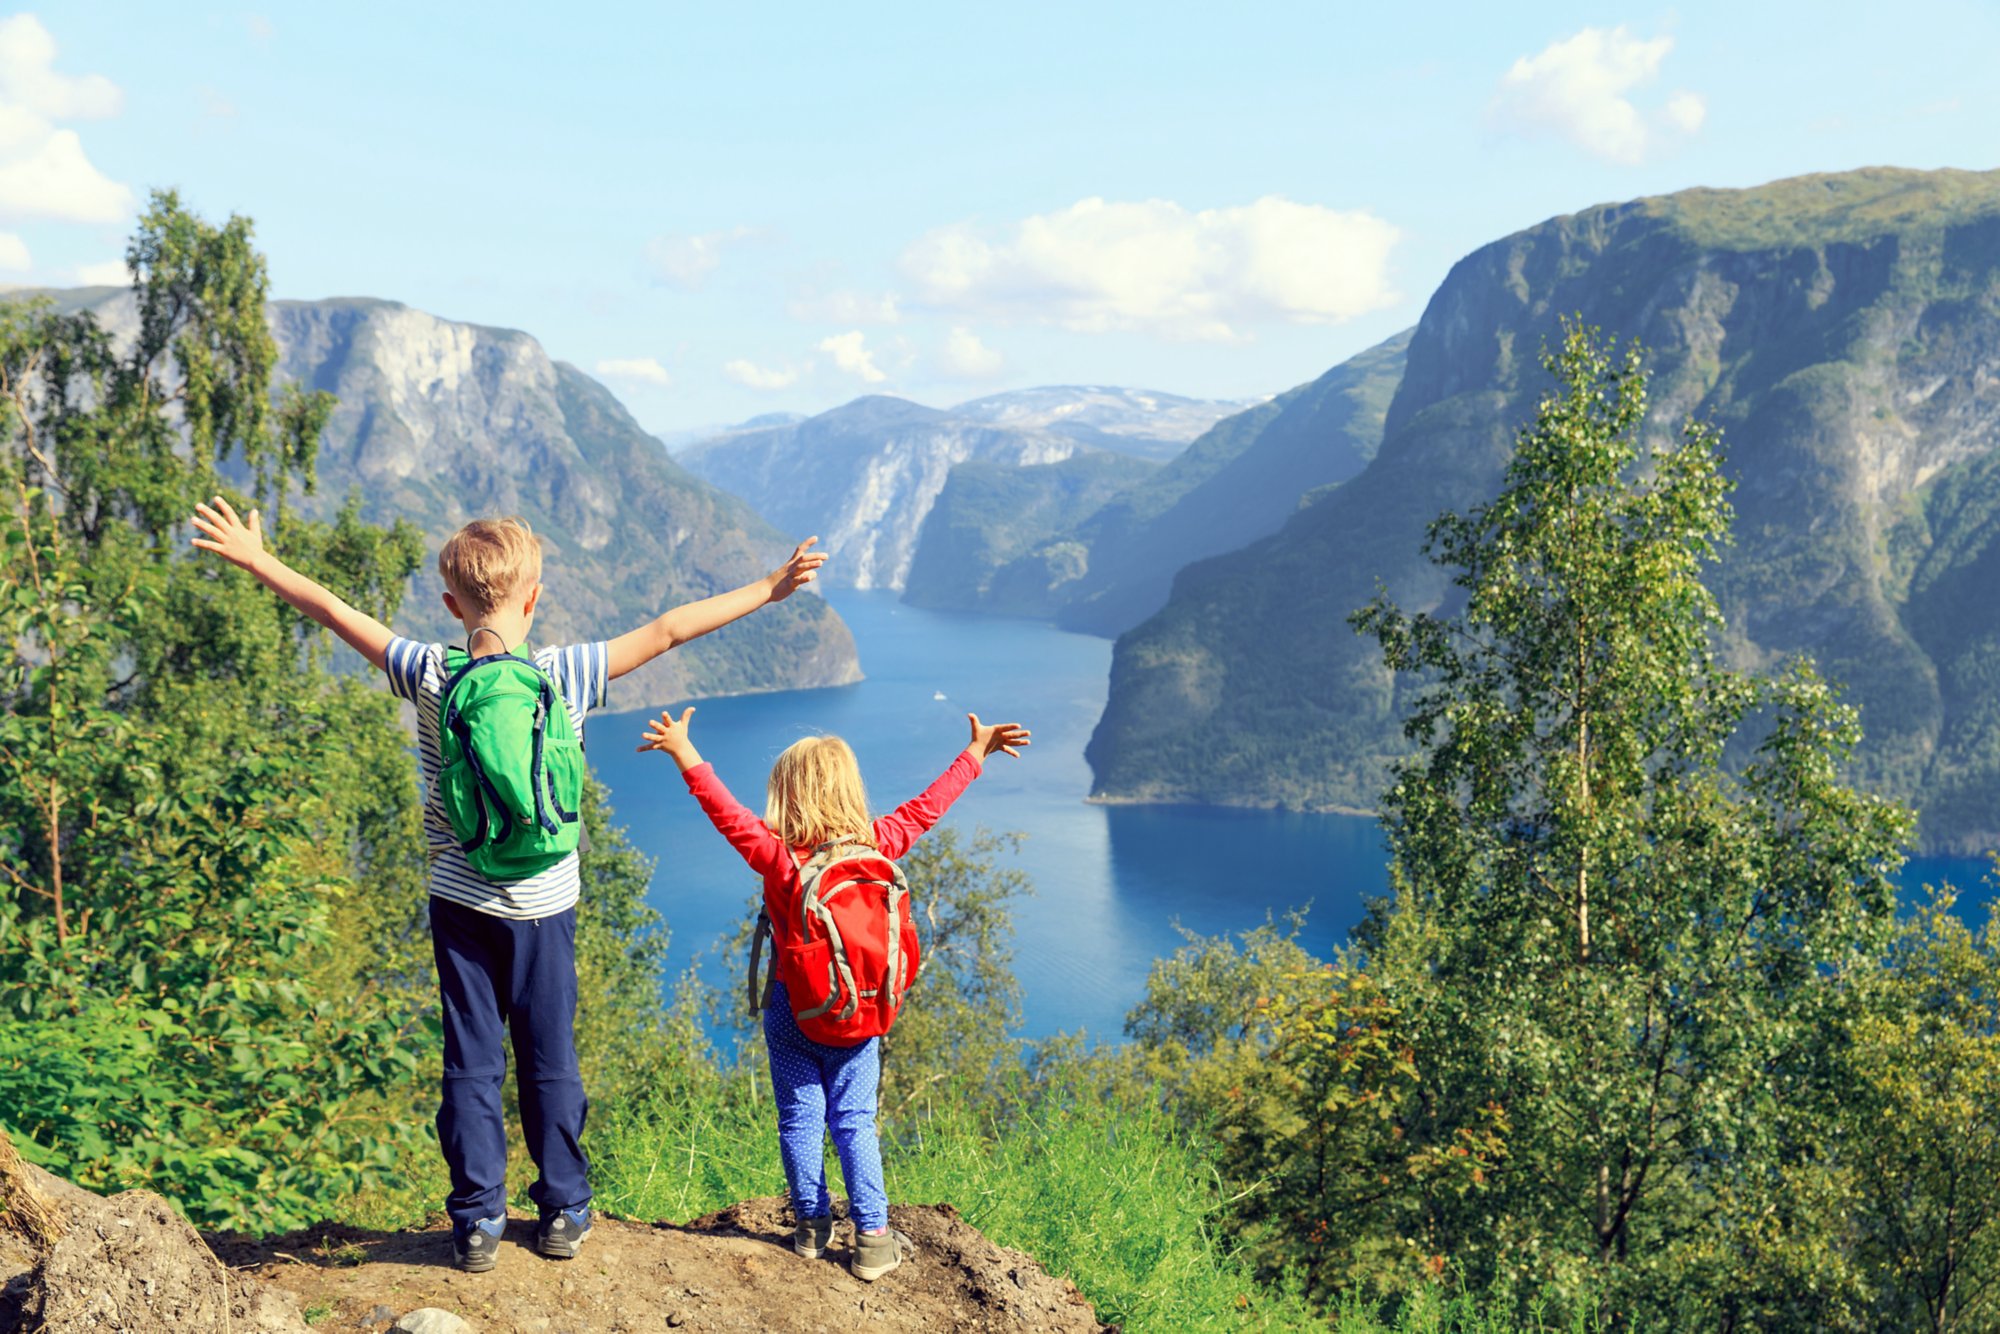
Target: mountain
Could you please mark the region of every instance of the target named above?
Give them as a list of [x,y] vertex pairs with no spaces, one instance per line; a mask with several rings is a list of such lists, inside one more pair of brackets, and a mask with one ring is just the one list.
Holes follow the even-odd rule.
[[1195,399],[1154,391],[1102,386],[1045,386],[1001,393],[962,403],[949,410],[952,416],[1016,429],[1043,430],[1065,435],[1082,444],[1160,462],[1173,457],[1216,422],[1251,405],[1245,402]]
[[1391,758],[1402,752],[1397,695],[1372,644],[1355,637],[1345,619],[1382,585],[1403,606],[1437,606],[1448,583],[1420,553],[1426,523],[1446,508],[1463,511],[1495,493],[1514,433],[1546,386],[1535,349],[1556,339],[1564,313],[1644,343],[1653,380],[1650,430],[1667,439],[1690,414],[1715,420],[1735,490],[1735,542],[1711,576],[1729,626],[1722,648],[1734,664],[1766,667],[1808,653],[1860,709],[1867,739],[1851,765],[1855,780],[1918,805],[1927,850],[1969,849],[2000,836],[2000,603],[1986,594],[2000,576],[2000,172],[1872,170],[1785,180],[1751,190],[1694,190],[1560,216],[1477,250],[1454,266],[1417,325],[1375,460],[1345,484],[1316,496],[1270,538],[1183,569],[1163,610],[1117,643],[1109,703],[1089,749],[1100,798],[1361,809],[1373,805]]
[[971,459],[1016,467],[1062,461],[1086,448],[1062,433],[990,425],[890,396],[868,396],[804,421],[752,431],[690,447],[677,457],[691,472],[748,501],[783,530],[817,535],[833,557],[825,576],[834,586],[901,589],[905,584],[920,529],[953,466]]
[[[1138,624],[1166,603],[1174,574],[1190,562],[1241,546],[1277,530],[1310,491],[1354,477],[1373,458],[1380,443],[1387,406],[1401,378],[1410,334],[1407,330],[1343,362],[1316,380],[1218,423],[1161,470],[1093,515],[1065,540],[1085,547],[1084,570],[1067,589],[1056,619],[1064,628],[1113,637]],[[1020,573],[1003,571],[994,580],[1003,587]]]
[[1238,547],[1276,530],[1308,491],[1345,480],[1365,466],[1379,444],[1386,407],[1402,372],[1407,332],[1359,354],[1315,381],[1221,419],[1162,467],[1114,468],[1102,465],[1030,467],[1011,479],[963,463],[953,470],[921,532],[907,579],[906,600],[930,606],[1052,618],[1067,629],[1110,636],[1131,628],[1165,604],[1174,572],[1191,561]]
[[1022,467],[972,459],[951,468],[940,493],[921,527],[902,600],[919,606],[1046,618],[1054,615],[1067,596],[1067,588],[1086,568],[1087,550],[1067,537],[1080,523],[1157,471],[1157,464],[1110,451],[1085,450],[1057,462]]
[[806,414],[791,412],[773,412],[758,415],[733,425],[716,424],[654,433],[654,438],[671,453],[676,453],[689,446],[738,436],[747,432],[793,424],[805,420]]
[[[327,516],[353,493],[371,522],[409,519],[424,530],[433,551],[458,525],[481,515],[516,514],[526,518],[545,543],[544,593],[535,631],[544,642],[609,636],[631,628],[672,605],[739,585],[771,569],[796,540],[774,529],[741,501],[692,476],[669,458],[605,387],[567,363],[553,361],[529,334],[450,321],[386,300],[338,299],[272,302],[269,318],[281,351],[280,378],[335,393],[339,401],[318,455],[316,493],[289,502],[312,516]],[[841,684],[860,676],[851,634],[830,607],[814,596],[798,596],[679,649],[613,686],[614,707],[636,707],[697,695]],[[399,632],[438,639],[463,633],[441,604],[441,585],[430,563],[416,576],[396,622]],[[114,333],[134,320],[131,295],[119,288],[63,293],[63,303],[92,308]]]

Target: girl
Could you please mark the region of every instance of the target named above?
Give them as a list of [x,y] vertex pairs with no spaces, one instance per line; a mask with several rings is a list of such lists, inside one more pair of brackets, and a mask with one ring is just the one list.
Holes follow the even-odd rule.
[[[783,908],[797,895],[800,867],[821,844],[863,842],[893,861],[936,823],[997,750],[1016,757],[1031,735],[1016,724],[986,725],[970,713],[971,742],[923,794],[871,823],[861,776],[852,750],[839,737],[805,737],[782,752],[768,778],[766,815],[760,820],[734,798],[689,739],[692,705],[676,720],[666,713],[649,725],[639,750],[662,750],[674,759],[708,818],[764,880],[767,909],[781,950],[792,918]],[[829,1046],[806,1038],[798,1029],[785,987],[778,982],[762,1015],[780,1128],[780,1149],[796,1223],[793,1247],[802,1257],[818,1258],[829,1245],[832,1223],[824,1170],[824,1138],[830,1127],[848,1189],[857,1239],[850,1268],[857,1278],[871,1282],[898,1266],[900,1254],[888,1227],[887,1203],[876,1123],[880,1040],[873,1037],[853,1047]]]

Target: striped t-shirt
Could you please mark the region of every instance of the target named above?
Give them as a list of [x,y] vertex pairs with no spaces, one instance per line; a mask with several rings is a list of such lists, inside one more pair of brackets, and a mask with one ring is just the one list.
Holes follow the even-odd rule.
[[[574,852],[548,869],[521,881],[495,882],[484,879],[467,863],[444,811],[437,785],[442,762],[439,734],[442,689],[445,682],[445,645],[394,637],[386,650],[386,669],[392,693],[415,704],[418,723],[418,757],[425,791],[424,812],[431,894],[490,915],[517,920],[540,918],[563,912],[577,902],[580,889],[579,860]],[[533,659],[555,682],[579,738],[589,709],[603,705],[608,684],[608,648],[604,642],[538,650]]]

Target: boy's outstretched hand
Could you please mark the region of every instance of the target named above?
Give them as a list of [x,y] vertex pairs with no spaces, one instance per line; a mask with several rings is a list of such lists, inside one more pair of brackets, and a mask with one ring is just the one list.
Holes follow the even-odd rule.
[[1031,732],[1015,723],[983,724],[975,713],[967,716],[971,729],[971,741],[968,748],[981,762],[998,750],[1018,759],[1021,748],[1030,744]]
[[669,754],[683,772],[701,764],[702,760],[689,735],[690,720],[696,708],[690,704],[676,721],[669,712],[663,711],[658,720],[649,722],[637,751],[658,750]]
[[798,588],[813,581],[817,571],[828,559],[827,553],[809,551],[820,540],[815,535],[800,543],[786,563],[766,577],[770,587],[769,601],[783,600]]
[[246,524],[224,497],[217,494],[210,503],[198,503],[192,523],[201,535],[192,541],[196,548],[213,552],[245,570],[253,571],[263,552],[263,534],[259,511],[251,510]]

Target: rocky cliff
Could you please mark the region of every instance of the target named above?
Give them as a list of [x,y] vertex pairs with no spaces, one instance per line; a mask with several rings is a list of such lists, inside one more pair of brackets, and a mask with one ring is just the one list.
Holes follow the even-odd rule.
[[1719,423],[1736,506],[1736,542],[1712,577],[1729,623],[1726,653],[1739,665],[1762,666],[1810,653],[1859,706],[1868,735],[1853,777],[1920,806],[1927,848],[1983,847],[2000,835],[2000,606],[1982,595],[2000,564],[2000,173],[1876,170],[1793,179],[1746,191],[1701,190],[1591,209],[1547,222],[1480,249],[1455,266],[1416,327],[1377,458],[1353,479],[1308,504],[1271,538],[1182,571],[1166,609],[1119,641],[1109,704],[1089,750],[1103,798],[1333,807],[1371,805],[1401,741],[1396,690],[1345,618],[1382,583],[1403,606],[1435,606],[1446,581],[1419,553],[1425,524],[1443,509],[1467,509],[1495,491],[1512,435],[1544,387],[1536,356],[1566,313],[1646,344],[1653,383],[1652,431],[1668,434],[1691,414]]
[[768,519],[785,530],[817,535],[833,557],[825,576],[832,586],[901,589],[905,584],[922,525],[953,466],[969,459],[1017,467],[1061,462],[1084,448],[1067,436],[1049,431],[992,426],[890,396],[869,396],[799,423],[733,435],[726,440],[688,447],[678,457],[692,472],[751,502]]
[[[796,540],[765,523],[745,503],[692,476],[671,460],[601,383],[552,358],[526,333],[451,322],[389,301],[276,302],[271,310],[285,377],[334,393],[340,400],[318,462],[322,508],[358,488],[369,519],[410,518],[438,541],[469,518],[497,513],[523,515],[546,541],[545,594],[536,633],[554,641],[619,633],[673,605],[741,584],[773,567]],[[678,650],[616,687],[619,703],[633,706],[692,695],[837,684],[859,676],[851,635],[824,601],[800,596]],[[436,575],[427,569],[418,578],[403,615],[410,629],[434,636],[457,629],[443,610]]]
[[[773,568],[794,543],[738,500],[680,469],[603,386],[566,363],[557,362],[527,333],[449,321],[391,301],[339,299],[272,303],[269,316],[281,351],[280,378],[335,393],[339,403],[319,452],[317,491],[289,503],[323,517],[355,494],[370,521],[411,520],[437,545],[468,518],[512,513],[526,518],[546,543],[545,592],[535,631],[546,642],[614,635],[677,603],[741,584]],[[630,707],[697,695],[845,683],[860,675],[852,636],[823,600],[801,595],[675,652],[612,687],[615,706]],[[397,630],[442,639],[459,630],[441,603],[441,585],[428,562],[404,602]],[[129,291],[106,288],[59,293],[60,305],[91,309],[114,334],[134,320]]]

